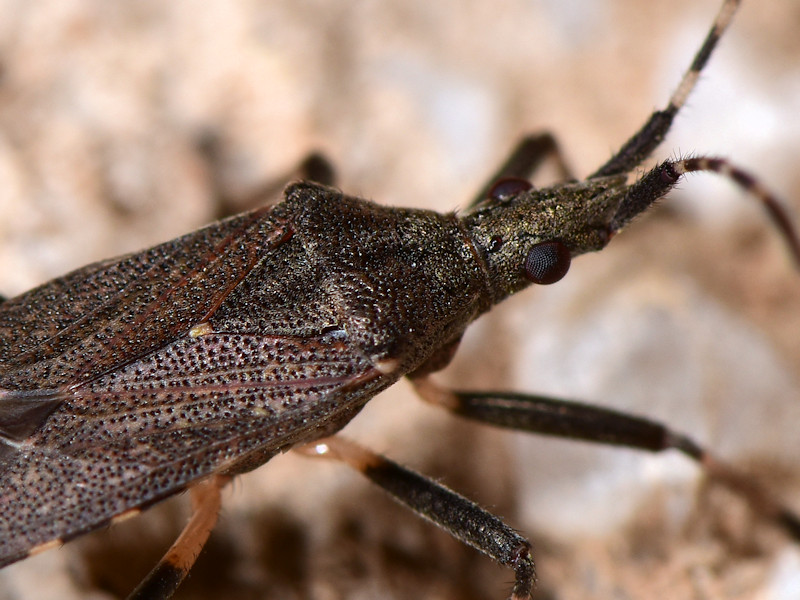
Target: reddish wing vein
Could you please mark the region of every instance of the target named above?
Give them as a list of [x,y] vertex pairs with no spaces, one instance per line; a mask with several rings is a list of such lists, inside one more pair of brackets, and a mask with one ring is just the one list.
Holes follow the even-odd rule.
[[[216,356],[202,371],[189,367],[176,376],[161,351],[86,384],[59,394],[62,403],[40,431],[28,438],[0,475],[0,566],[24,557],[32,547],[57,539],[66,540],[106,524],[116,515],[157,501],[212,473],[247,471],[288,447],[327,435],[334,424],[345,422],[375,393],[393,382],[380,374],[341,337],[322,335],[308,338],[233,334],[217,334],[178,341],[170,356],[192,366],[201,357]],[[288,358],[278,364],[274,359],[277,354]]]

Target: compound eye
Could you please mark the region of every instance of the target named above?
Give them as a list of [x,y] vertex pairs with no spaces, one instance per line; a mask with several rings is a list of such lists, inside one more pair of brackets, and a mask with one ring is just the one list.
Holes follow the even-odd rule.
[[571,261],[571,254],[567,246],[557,240],[545,242],[534,245],[528,252],[524,265],[525,275],[533,283],[545,285],[554,283],[563,278],[569,269]]
[[533,187],[529,181],[518,178],[502,178],[495,182],[487,194],[488,198],[493,201],[503,201],[529,190]]

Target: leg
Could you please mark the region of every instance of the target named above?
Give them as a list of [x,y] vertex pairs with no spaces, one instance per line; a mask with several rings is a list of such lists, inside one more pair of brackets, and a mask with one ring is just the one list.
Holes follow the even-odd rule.
[[217,521],[221,503],[221,490],[231,480],[229,476],[217,475],[190,488],[193,514],[183,531],[164,556],[147,576],[128,597],[128,600],[154,600],[170,598],[191,569]]
[[316,182],[328,186],[334,186],[336,182],[336,175],[334,167],[328,159],[321,152],[311,152],[300,164],[298,170],[298,177],[301,179]]
[[697,462],[711,476],[739,494],[748,501],[754,510],[779,524],[793,538],[800,541],[800,518],[782,505],[765,490],[745,475],[716,458],[688,437],[670,430],[660,423],[608,409],[581,403],[539,396],[497,392],[471,392],[446,390],[436,385],[427,377],[413,379],[416,390],[424,400],[444,408],[458,415],[488,424],[518,430],[657,452],[672,449],[678,450]]
[[529,179],[548,156],[552,156],[559,171],[559,175],[562,180],[570,180],[574,178],[554,137],[548,133],[527,136],[521,140],[472,201],[470,207],[477,205],[485,199],[494,183],[501,179],[512,178]]
[[335,436],[298,449],[306,455],[325,457],[338,460],[357,470],[412,510],[448,531],[451,535],[481,551],[503,565],[515,570],[515,582],[509,600],[526,600],[530,598],[534,582],[534,568],[530,550],[530,543],[504,524],[501,520],[455,492],[346,439]]
[[647,158],[663,140],[679,111],[684,105],[689,94],[696,84],[702,70],[706,65],[711,54],[730,23],[733,15],[739,4],[739,0],[726,0],[716,18],[700,49],[696,54],[693,61],[670,100],[666,108],[655,112],[638,132],[632,136],[616,154],[590,177],[591,178],[630,172]]
[[221,165],[223,158],[221,139],[213,133],[208,133],[200,138],[197,144],[198,151],[208,166],[210,176],[212,193],[217,203],[216,217],[221,219],[275,200],[289,181],[297,179],[312,181],[330,186],[335,184],[335,169],[321,152],[311,152],[293,171],[272,181],[267,181],[246,194],[235,195],[229,193],[221,175]]
[[293,172],[280,177],[276,180],[267,182],[239,198],[234,198],[225,194],[219,183],[215,184],[216,196],[219,200],[220,211],[219,218],[223,218],[242,211],[257,207],[268,202],[274,202],[278,199],[283,188],[292,180],[307,180],[331,186],[335,184],[335,171],[332,165],[321,153],[313,152],[302,161]]

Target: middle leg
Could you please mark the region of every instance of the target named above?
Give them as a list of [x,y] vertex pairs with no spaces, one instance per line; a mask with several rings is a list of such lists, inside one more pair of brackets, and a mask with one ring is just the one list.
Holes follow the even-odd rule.
[[508,600],[529,600],[535,580],[534,567],[530,543],[498,518],[471,501],[446,487],[353,442],[339,436],[333,436],[302,447],[297,451],[309,456],[329,458],[342,462],[358,471],[416,513],[443,528],[457,539],[477,549],[515,572],[515,582]]

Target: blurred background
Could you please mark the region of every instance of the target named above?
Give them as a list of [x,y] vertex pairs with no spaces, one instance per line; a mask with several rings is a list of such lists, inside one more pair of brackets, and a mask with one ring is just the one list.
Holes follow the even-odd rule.
[[[285,180],[308,152],[320,150],[336,165],[341,189],[385,204],[451,210],[463,207],[522,134],[547,130],[554,134],[579,178],[599,166],[668,98],[719,9],[717,0],[636,0],[368,1],[271,0],[150,1],[44,0],[34,3],[0,0],[0,292],[10,296],[85,263],[145,247],[201,226],[220,213],[220,196],[234,206],[267,183]],[[438,380],[476,388],[525,390],[596,402],[666,421],[758,478],[800,512],[800,388],[800,282],[783,247],[758,207],[727,182],[702,174],[689,177],[667,201],[635,223],[600,254],[580,258],[560,284],[520,294],[473,326],[455,362]],[[534,541],[541,599],[621,598],[788,599],[800,596],[800,549],[679,455],[654,456],[480,428],[423,405],[403,382],[371,403],[347,429],[347,434],[449,485],[495,512]],[[403,509],[341,466],[287,454],[233,483],[226,495],[221,522],[179,598],[355,599],[504,599],[514,575]],[[701,153],[726,156],[754,173],[800,213],[800,42],[796,34],[800,3],[764,0],[745,3],[656,158]],[[0,571],[0,598],[112,598],[125,595],[168,548],[187,516],[187,498],[170,501],[133,520]],[[536,185],[552,183],[553,170],[543,169]]]

